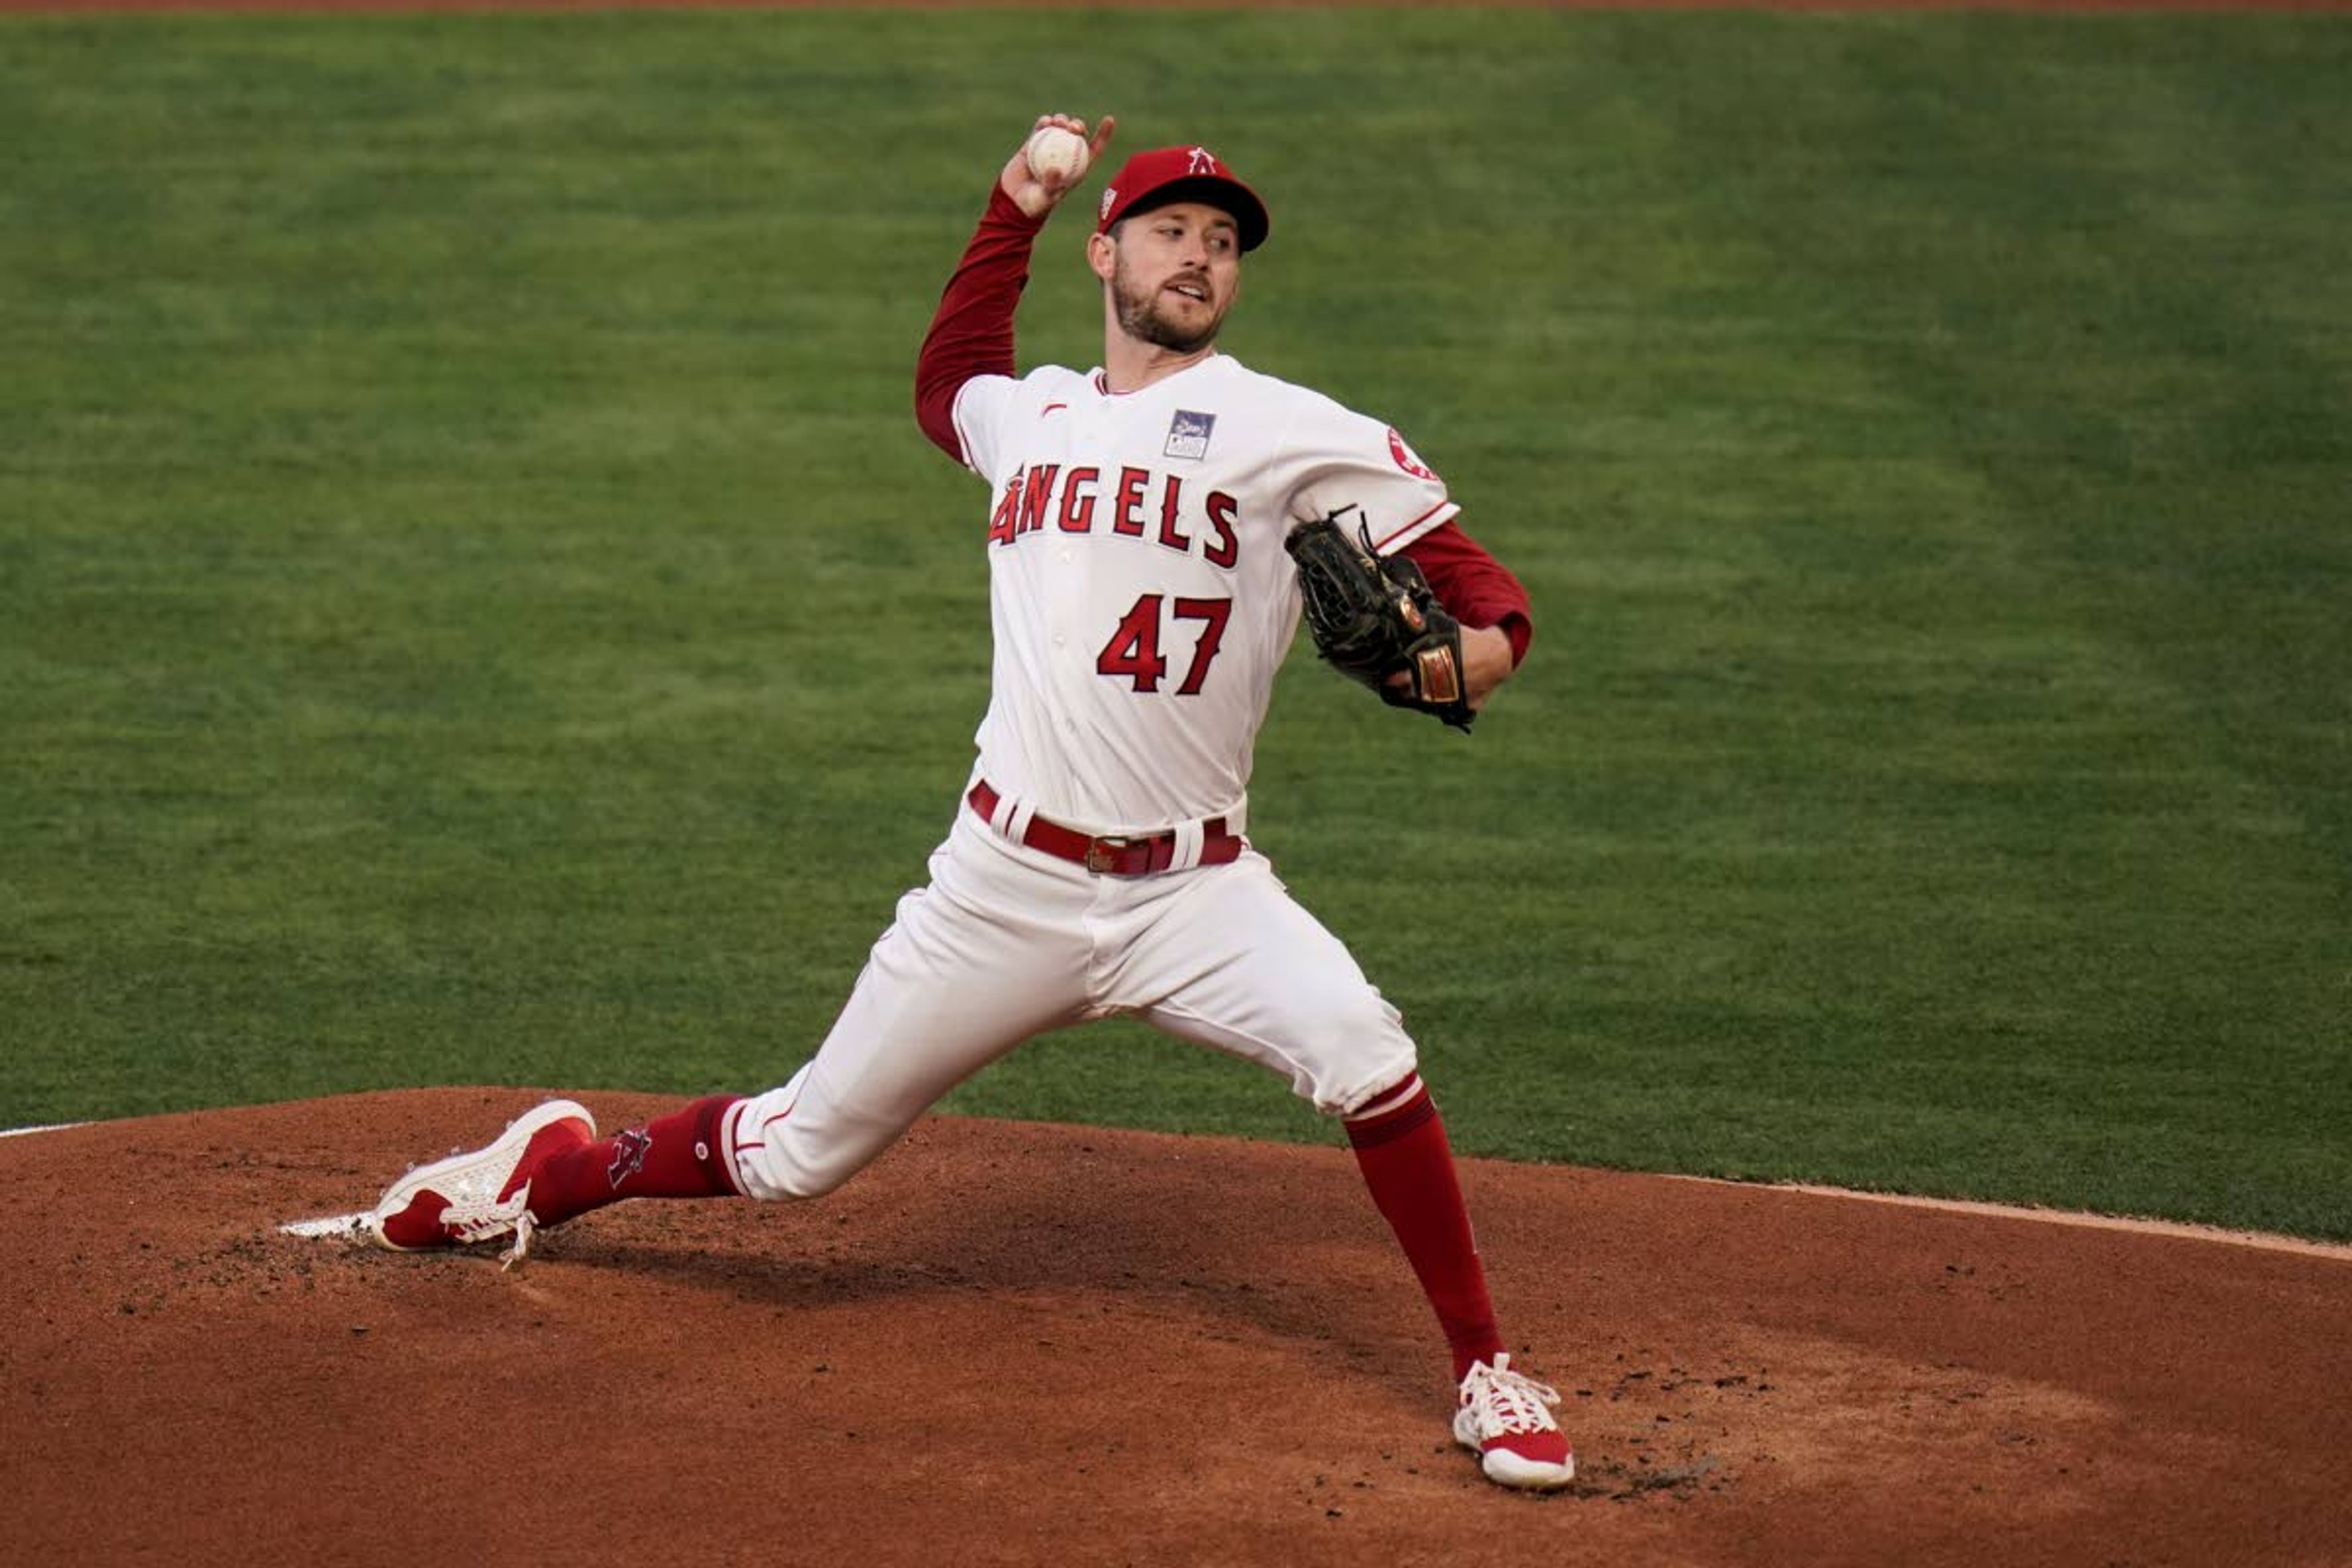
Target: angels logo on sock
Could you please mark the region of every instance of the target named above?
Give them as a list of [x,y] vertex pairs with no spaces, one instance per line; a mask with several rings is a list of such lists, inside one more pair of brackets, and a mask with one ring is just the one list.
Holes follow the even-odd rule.
[[640,1130],[628,1130],[615,1135],[614,1154],[608,1168],[609,1185],[616,1191],[627,1178],[642,1169],[652,1142],[648,1133]]

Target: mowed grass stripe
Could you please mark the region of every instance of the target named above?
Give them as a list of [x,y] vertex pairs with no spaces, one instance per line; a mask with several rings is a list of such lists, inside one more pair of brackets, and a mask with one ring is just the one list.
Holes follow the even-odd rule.
[[[0,142],[34,152],[0,189],[0,1121],[16,1123],[405,1083],[498,1080],[692,1090],[773,1081],[817,1038],[950,808],[986,687],[978,492],[912,430],[906,370],[999,144],[1042,107],[1119,112],[1129,146],[1208,136],[1276,205],[1229,346],[1402,425],[1537,596],[1538,655],[1473,742],[1372,710],[1303,658],[1284,679],[1259,762],[1255,835],[1410,1017],[1461,1146],[1474,1152],[1822,1181],[2352,1236],[2347,1043],[2344,392],[2342,26],[2315,17],[1680,16],[1330,12],[1100,16],[1041,63],[1031,16],[829,14],[10,21],[0,58]],[[1040,1042],[960,1093],[955,1109],[1301,1138],[1332,1135],[1260,1074],[1117,1026]],[[1067,216],[1043,244],[1024,331],[1032,355],[1091,363],[1099,332]]]

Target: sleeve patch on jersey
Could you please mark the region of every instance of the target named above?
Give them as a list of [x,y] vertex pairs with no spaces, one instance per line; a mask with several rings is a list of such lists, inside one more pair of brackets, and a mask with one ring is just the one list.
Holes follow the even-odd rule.
[[1215,415],[1180,410],[1173,415],[1163,454],[1171,458],[1197,460],[1205,458],[1215,421]]
[[1391,456],[1402,469],[1413,477],[1426,480],[1435,480],[1437,476],[1421,461],[1398,431],[1391,426],[1387,433]]

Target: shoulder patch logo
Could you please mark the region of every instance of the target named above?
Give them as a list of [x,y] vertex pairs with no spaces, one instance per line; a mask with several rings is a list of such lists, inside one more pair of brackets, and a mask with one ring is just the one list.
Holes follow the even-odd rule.
[[1205,458],[1215,421],[1214,415],[1179,409],[1172,418],[1163,454],[1171,458],[1197,460]]
[[1434,481],[1437,476],[1422,462],[1395,428],[1391,427],[1387,432],[1390,450],[1393,459],[1402,470],[1416,478]]

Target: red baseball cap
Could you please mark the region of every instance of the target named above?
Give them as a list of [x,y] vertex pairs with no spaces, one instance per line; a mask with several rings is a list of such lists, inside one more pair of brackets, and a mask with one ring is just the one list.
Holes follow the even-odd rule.
[[1198,201],[1229,212],[1239,228],[1240,248],[1246,253],[1265,242],[1270,228],[1270,219],[1262,200],[1207,148],[1194,144],[1139,152],[1129,157],[1104,189],[1098,211],[1097,232],[1105,232],[1130,213],[1182,201]]

